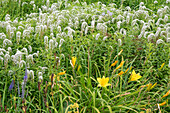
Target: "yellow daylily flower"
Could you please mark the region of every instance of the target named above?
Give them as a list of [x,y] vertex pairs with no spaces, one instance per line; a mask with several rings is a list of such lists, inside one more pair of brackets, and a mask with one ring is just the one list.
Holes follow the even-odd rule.
[[163,95],[162,99],[163,98],[169,95],[170,94],[170,90],[164,95]]
[[97,78],[98,83],[99,81],[98,87],[105,87],[110,85],[112,84],[108,84],[109,78],[108,76],[106,79],[104,75],[103,78]]
[[58,73],[58,75],[63,75],[67,72],[65,71]]
[[135,81],[141,78],[143,76],[140,76],[139,72],[137,75],[136,72],[134,70],[133,71],[130,77],[130,81]]
[[72,63],[73,68],[74,68],[76,61],[76,57],[72,57],[71,63]]
[[111,67],[116,65],[118,62],[119,61],[115,61],[115,62],[111,64]]
[[125,73],[122,71],[119,73],[118,74],[119,76]]

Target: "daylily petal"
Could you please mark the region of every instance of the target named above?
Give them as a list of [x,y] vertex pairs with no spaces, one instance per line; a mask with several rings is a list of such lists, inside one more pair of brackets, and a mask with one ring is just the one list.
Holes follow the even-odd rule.
[[104,75],[102,78],[97,78],[98,83],[99,81],[98,87],[105,87],[110,85],[112,84],[108,84],[109,78],[108,76],[106,79]]
[[101,87],[101,83],[100,85],[99,83],[97,87]]
[[132,73],[134,76],[136,74],[134,70],[133,69]]
[[105,78],[106,83],[108,83],[109,79],[109,77]]
[[112,84],[107,83],[109,84],[106,84],[106,86],[110,86]]
[[101,78],[97,78],[97,80],[100,84],[101,81]]

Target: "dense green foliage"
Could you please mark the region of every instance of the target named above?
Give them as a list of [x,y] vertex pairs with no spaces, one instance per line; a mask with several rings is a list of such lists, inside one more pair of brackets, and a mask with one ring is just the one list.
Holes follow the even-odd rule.
[[[87,4],[85,2],[65,1],[52,0],[49,4],[45,1],[35,0],[32,4],[30,0],[25,0],[20,3],[13,0],[0,1],[0,3],[0,37],[0,112],[55,112],[62,113],[66,112],[94,113],[99,112],[103,113],[116,112],[163,112],[168,113],[170,109],[168,102],[170,98],[168,95],[163,97],[170,89],[170,55],[169,30],[170,26],[169,7],[167,2],[161,0],[156,3],[151,0],[143,0],[144,4],[141,4],[142,0],[135,1],[129,0],[116,0],[112,2],[111,0],[98,2],[98,0],[91,1],[85,0]],[[109,86],[105,87],[98,87],[99,81],[102,76],[109,77]],[[132,82],[131,78],[133,69],[143,77],[133,81]],[[111,66],[115,61],[119,61],[115,66]],[[74,66],[73,57],[77,58]],[[161,102],[166,102],[166,104],[161,106]],[[125,72],[122,75],[119,75],[121,71]],[[158,13],[158,9],[163,12]],[[158,22],[159,18],[163,19]],[[120,65],[124,60],[124,64]],[[119,65],[120,69],[116,69]],[[128,68],[130,69],[125,73]],[[92,23],[94,21],[94,27]]]

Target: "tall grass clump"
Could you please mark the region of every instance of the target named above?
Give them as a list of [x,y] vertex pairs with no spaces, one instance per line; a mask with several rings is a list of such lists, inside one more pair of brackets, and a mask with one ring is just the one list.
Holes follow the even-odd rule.
[[5,0],[0,2],[0,36],[0,112],[19,112],[30,113],[34,112],[63,113],[91,113],[134,112],[139,113],[148,112],[163,112],[167,113],[170,111],[169,106],[170,82],[169,84],[170,76],[170,54],[170,33],[169,0],[163,1],[142,0],[134,1],[125,0],[111,1],[92,1],[86,0],[82,1],[78,0],[69,1],[65,0],[31,0]]

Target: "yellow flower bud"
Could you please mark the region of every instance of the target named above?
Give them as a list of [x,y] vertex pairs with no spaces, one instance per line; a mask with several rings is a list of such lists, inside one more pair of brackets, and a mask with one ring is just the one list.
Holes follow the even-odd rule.
[[152,89],[158,84],[156,83],[153,85],[152,86],[150,89]]
[[115,61],[115,62],[111,64],[111,67],[116,65],[118,61]]
[[74,68],[76,61],[76,57],[72,57],[72,60],[71,61]]
[[77,70],[78,72],[81,67],[81,65],[79,65]]
[[166,104],[168,102],[165,101],[161,103],[160,102],[159,106],[162,106]]
[[170,90],[164,95],[163,95],[162,99],[163,98],[169,95],[170,94]]
[[122,61],[119,66],[114,70],[116,70],[123,66],[124,62],[125,61]]
[[164,62],[159,69],[160,71],[162,69],[165,64]]
[[59,75],[64,75],[66,71],[64,71],[59,73],[57,74]]
[[118,74],[119,76],[125,73],[122,71],[119,73]]
[[123,52],[123,48],[118,54],[119,55]]
[[125,72],[126,73],[129,69],[128,67]]

